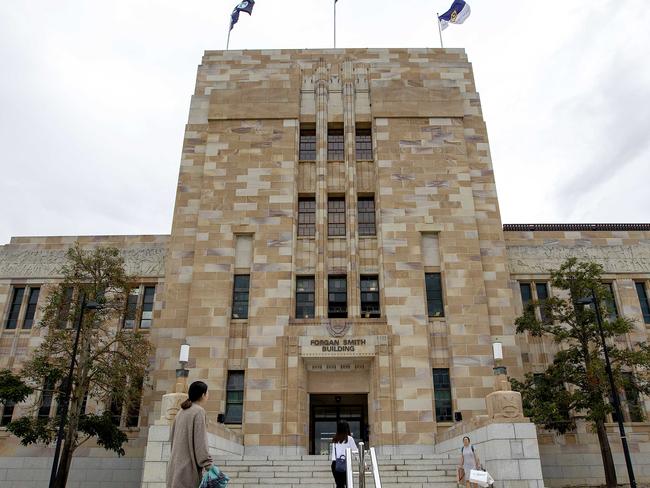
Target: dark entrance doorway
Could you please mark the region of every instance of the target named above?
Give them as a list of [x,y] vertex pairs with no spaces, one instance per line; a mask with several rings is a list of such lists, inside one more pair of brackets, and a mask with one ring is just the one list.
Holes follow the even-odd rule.
[[310,454],[329,454],[329,447],[332,438],[336,432],[337,423],[343,421],[348,422],[352,435],[357,443],[361,441],[368,443],[368,427],[367,423],[368,413],[368,401],[367,394],[311,394],[310,399]]

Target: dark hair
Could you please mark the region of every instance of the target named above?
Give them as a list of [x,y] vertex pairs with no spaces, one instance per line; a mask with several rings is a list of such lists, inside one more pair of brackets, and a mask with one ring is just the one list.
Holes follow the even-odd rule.
[[466,438],[471,444],[471,439],[467,436],[464,436],[462,440],[464,441]]
[[335,443],[342,443],[346,442],[348,437],[351,433],[349,425],[347,422],[341,422],[337,424],[337,431],[331,442]]
[[188,399],[184,401],[181,405],[181,409],[187,409],[191,407],[193,403],[197,401],[202,398],[205,393],[207,392],[208,388],[207,384],[201,381],[194,381],[190,386],[188,392]]

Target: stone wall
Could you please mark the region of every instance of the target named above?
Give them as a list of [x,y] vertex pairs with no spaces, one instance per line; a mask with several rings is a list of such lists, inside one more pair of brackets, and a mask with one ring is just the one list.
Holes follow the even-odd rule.
[[494,479],[496,488],[544,488],[544,483],[537,437],[535,425],[529,422],[510,423],[506,422],[493,422],[455,436],[436,444],[435,452],[441,454],[457,455],[460,463],[460,454],[464,436],[469,436],[481,463]]

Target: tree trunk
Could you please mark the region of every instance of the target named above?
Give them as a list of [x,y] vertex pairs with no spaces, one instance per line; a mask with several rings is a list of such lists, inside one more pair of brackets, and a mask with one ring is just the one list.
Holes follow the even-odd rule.
[[71,451],[70,446],[67,442],[63,445],[62,449],[59,466],[57,474],[54,485],[54,488],[66,488],[67,481],[71,465],[73,454],[72,449]]
[[608,488],[617,487],[617,478],[614,463],[610,446],[604,421],[600,420],[596,422],[596,427],[603,463],[604,470],[605,472],[606,484]]

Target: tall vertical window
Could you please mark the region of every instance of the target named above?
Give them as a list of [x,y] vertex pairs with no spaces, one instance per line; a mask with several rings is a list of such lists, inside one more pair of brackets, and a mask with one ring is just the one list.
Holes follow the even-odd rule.
[[650,301],[648,300],[648,296],[644,282],[636,282],[635,284],[643,316],[644,323],[650,324]]
[[328,161],[344,161],[344,134],[343,129],[331,129],[331,127],[328,131],[327,140],[327,157]]
[[346,236],[345,204],[345,197],[328,197],[328,236]]
[[6,329],[16,329],[18,324],[18,320],[25,292],[25,287],[16,287],[13,291],[12,299],[8,315],[5,326]]
[[304,161],[316,161],[316,133],[314,129],[301,129],[300,133],[299,150],[299,160]]
[[425,276],[426,293],[427,299],[428,317],[440,317],[444,316],[444,311],[441,278],[441,273],[426,273]]
[[529,304],[533,299],[532,292],[532,287],[530,283],[520,283],[520,290],[521,298],[524,310],[524,312]]
[[330,276],[328,279],[328,318],[347,318],[348,314],[347,309],[347,281],[345,276]]
[[249,302],[250,275],[235,275],[234,278],[233,297],[232,318],[237,319],[248,319]]
[[58,328],[66,328],[70,318],[70,311],[74,290],[72,287],[66,287],[63,294],[59,307],[58,314]]
[[449,368],[434,368],[433,373],[434,393],[435,405],[436,421],[441,422],[447,422],[452,421],[452,400]]
[[642,403],[640,401],[640,397],[638,388],[634,380],[632,373],[628,372],[623,372],[624,384],[625,402],[631,422],[642,422],[644,418]]
[[145,286],[144,289],[140,322],[140,329],[148,329],[151,327],[153,316],[153,311],[155,291],[155,286]]
[[361,313],[362,317],[372,318],[376,318],[380,317],[380,300],[378,276],[374,275],[372,276],[361,276],[360,279],[361,307]]
[[371,129],[356,129],[355,144],[355,155],[357,161],[366,160],[373,160],[372,144],[372,140]]
[[615,298],[614,292],[613,283],[605,283],[604,285],[608,291],[608,295],[605,299],[605,303],[608,313],[608,321],[615,321],[618,317],[618,311]]
[[127,329],[131,329],[135,328],[138,302],[140,290],[138,286],[137,288],[132,288],[129,292],[126,303],[126,308],[124,316],[123,327]]
[[228,371],[226,401],[226,407],[224,423],[229,424],[241,424],[243,416],[244,386],[244,371]]
[[133,388],[138,392],[132,402],[128,406],[125,422],[125,427],[137,427],[139,423],[140,407],[142,396],[143,378],[138,378],[133,380]]
[[41,396],[41,400],[40,405],[38,411],[38,419],[45,419],[49,418],[52,406],[54,395],[55,382],[52,378],[48,378],[45,382]]
[[[539,302],[543,302],[549,298],[548,287],[547,282],[541,282],[539,283],[535,283],[536,291],[537,295],[537,299]],[[549,323],[549,318],[547,313],[546,313],[543,305],[540,305],[540,310],[541,318],[543,323]]]
[[11,401],[8,401],[4,404],[2,412],[2,416],[0,420],[0,426],[5,426],[12,421],[14,411],[15,403]]
[[357,202],[358,212],[358,231],[360,236],[376,236],[376,223],[375,204],[374,197],[370,196],[371,197],[359,197]]
[[34,287],[36,288],[30,288],[28,302],[22,328],[25,329],[31,329],[33,325],[39,296],[40,292],[40,288]]
[[111,399],[110,408],[112,423],[117,426],[121,425],[123,406],[121,402],[116,398]]
[[299,198],[298,205],[298,236],[307,237],[311,237],[315,236],[316,210],[316,202],[314,197],[305,197],[303,198]]
[[313,318],[315,314],[315,278],[312,276],[302,276],[296,278],[296,318]]

